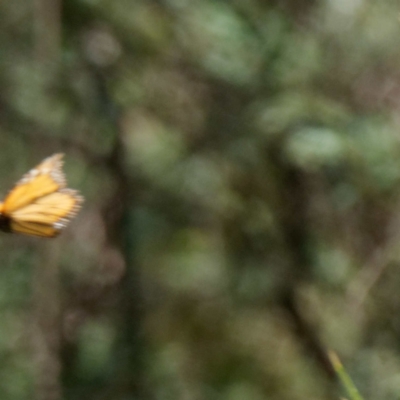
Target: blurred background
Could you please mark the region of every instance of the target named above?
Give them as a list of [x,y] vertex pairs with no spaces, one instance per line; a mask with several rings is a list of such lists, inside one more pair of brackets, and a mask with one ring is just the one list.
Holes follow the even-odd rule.
[[3,197],[21,175],[54,152],[66,152],[66,171],[70,187],[80,190],[86,198],[83,210],[59,238],[50,240],[0,234],[0,398],[4,400],[36,399],[141,400],[283,400],[338,399],[341,393],[326,357],[326,349],[335,349],[366,399],[399,399],[400,387],[400,25],[398,1],[336,0],[217,1],[213,0],[17,0],[0,2],[0,191]]

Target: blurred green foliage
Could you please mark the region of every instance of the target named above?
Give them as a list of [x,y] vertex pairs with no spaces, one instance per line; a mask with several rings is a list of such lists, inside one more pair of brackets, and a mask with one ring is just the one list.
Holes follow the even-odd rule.
[[1,399],[197,399],[249,400],[336,399],[341,395],[325,350],[333,347],[345,362],[347,370],[366,399],[398,399],[400,364],[399,274],[400,152],[400,53],[397,41],[400,30],[396,1],[281,1],[95,0],[17,0],[0,4],[0,187],[4,196],[20,175],[53,152],[65,152],[69,186],[80,190],[86,198],[84,208],[60,238],[51,241],[3,234],[0,243],[0,395]]

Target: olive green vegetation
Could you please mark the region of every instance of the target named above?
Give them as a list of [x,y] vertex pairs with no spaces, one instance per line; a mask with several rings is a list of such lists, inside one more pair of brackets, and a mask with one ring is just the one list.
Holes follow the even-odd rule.
[[86,198],[83,210],[60,237],[51,241],[4,234],[0,235],[0,399],[165,400],[281,400],[338,399],[343,393],[327,356],[327,349],[335,349],[364,399],[398,399],[400,394],[400,100],[400,21],[397,1],[349,1],[83,0],[0,1],[0,187],[3,195],[21,174],[50,154],[65,151],[69,186],[80,190]]
[[351,378],[347,373],[336,353],[329,351],[329,358],[334,369],[344,388],[345,388],[348,395],[351,400],[363,400],[358,390],[355,386]]

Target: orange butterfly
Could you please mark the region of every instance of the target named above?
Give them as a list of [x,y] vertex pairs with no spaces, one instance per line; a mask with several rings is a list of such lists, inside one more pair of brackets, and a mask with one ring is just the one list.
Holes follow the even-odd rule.
[[62,162],[63,154],[56,154],[45,159],[37,166],[23,176],[5,198],[4,202],[0,204],[0,230],[7,232],[15,232],[29,235],[52,238],[56,236],[66,227],[69,222],[77,213],[84,199],[74,190],[66,188],[66,181],[65,176],[62,170],[63,160]]

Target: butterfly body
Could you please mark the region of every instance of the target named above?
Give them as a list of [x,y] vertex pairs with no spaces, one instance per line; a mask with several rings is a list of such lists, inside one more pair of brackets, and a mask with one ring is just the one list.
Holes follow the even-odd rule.
[[45,159],[36,167],[23,176],[5,198],[3,203],[0,203],[0,230],[7,232],[13,232],[42,237],[55,237],[66,227],[69,222],[76,214],[80,208],[84,199],[74,190],[66,188],[66,181],[65,176],[62,170],[63,160],[62,162],[63,154],[56,154]]
[[[4,232],[10,233],[11,232],[11,228],[10,223],[11,222],[9,217],[4,216],[2,212],[0,212],[0,230]],[[1,207],[3,206],[3,203],[0,203]]]

